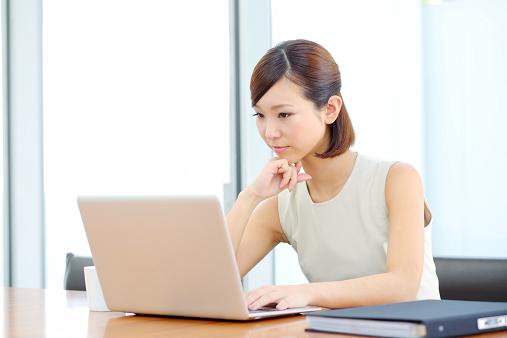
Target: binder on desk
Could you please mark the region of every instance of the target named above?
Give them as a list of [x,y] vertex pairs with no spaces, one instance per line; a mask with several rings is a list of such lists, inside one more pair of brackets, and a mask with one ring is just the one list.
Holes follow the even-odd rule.
[[446,300],[422,300],[392,304],[320,311],[307,314],[308,326],[306,330],[387,337],[443,337],[467,335],[503,330],[507,329],[507,302],[489,302]]

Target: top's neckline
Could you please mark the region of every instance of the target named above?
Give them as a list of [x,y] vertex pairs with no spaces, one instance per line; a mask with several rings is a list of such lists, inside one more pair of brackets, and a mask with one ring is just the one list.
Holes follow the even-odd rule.
[[320,206],[325,205],[334,201],[340,198],[346,192],[347,188],[351,183],[353,176],[355,176],[355,172],[357,171],[358,163],[360,159],[360,154],[357,152],[351,172],[348,177],[346,181],[338,193],[334,196],[327,200],[320,202],[314,202],[311,197],[307,182],[305,182],[305,193],[310,203],[314,206]]

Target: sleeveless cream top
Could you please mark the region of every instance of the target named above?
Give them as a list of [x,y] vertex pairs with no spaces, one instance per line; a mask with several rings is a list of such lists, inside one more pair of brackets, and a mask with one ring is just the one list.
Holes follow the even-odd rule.
[[[388,240],[388,211],[385,199],[385,184],[389,169],[394,162],[381,161],[358,154],[351,173],[339,194],[327,201],[315,204],[311,198],[305,182],[298,183],[292,192],[285,190],[278,195],[278,209],[281,226],[291,246],[296,250],[301,269],[310,282],[318,282],[343,280],[385,272]],[[417,299],[440,299],[438,280],[432,255],[431,234],[431,224],[424,229],[425,240],[424,265]]]

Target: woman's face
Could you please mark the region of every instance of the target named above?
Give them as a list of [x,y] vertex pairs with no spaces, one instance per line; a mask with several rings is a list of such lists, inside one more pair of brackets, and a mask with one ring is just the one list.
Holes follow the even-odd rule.
[[314,103],[304,97],[302,88],[284,77],[272,86],[269,90],[257,103],[253,108],[256,112],[257,124],[258,131],[265,142],[280,158],[285,158],[291,163],[295,163],[308,155],[312,155],[317,152],[323,152],[327,150],[328,142],[327,130],[323,111],[316,108]]

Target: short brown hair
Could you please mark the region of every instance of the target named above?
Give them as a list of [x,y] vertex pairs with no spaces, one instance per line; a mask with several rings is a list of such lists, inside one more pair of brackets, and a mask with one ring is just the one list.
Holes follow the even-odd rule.
[[[283,77],[302,87],[305,97],[314,103],[317,108],[321,109],[328,101],[331,96],[336,95],[341,97],[341,78],[338,66],[329,52],[320,45],[311,41],[299,39],[285,41],[268,50],[255,67],[251,79],[250,86],[252,106],[255,106],[265,93],[278,81]],[[328,158],[337,156],[346,152],[355,141],[355,135],[353,127],[344,103],[342,105],[338,117],[329,127],[330,137],[328,149],[324,153],[315,155],[321,158]]]

